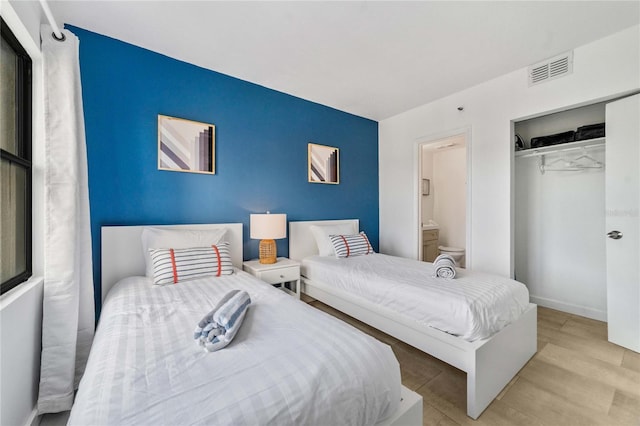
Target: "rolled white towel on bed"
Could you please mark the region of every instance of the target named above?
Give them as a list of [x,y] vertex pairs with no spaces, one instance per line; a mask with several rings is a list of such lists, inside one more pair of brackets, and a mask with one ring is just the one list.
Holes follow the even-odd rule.
[[225,347],[230,343],[238,331],[242,323],[251,299],[246,291],[232,290],[224,296],[211,312],[208,313],[197,325],[194,332],[194,338],[197,344],[201,346],[207,351],[211,352],[216,351]]
[[451,255],[445,254],[440,254],[434,261],[434,265],[435,273],[434,277],[439,278],[444,278],[451,279],[455,278],[456,272],[455,265],[456,265],[455,261]]

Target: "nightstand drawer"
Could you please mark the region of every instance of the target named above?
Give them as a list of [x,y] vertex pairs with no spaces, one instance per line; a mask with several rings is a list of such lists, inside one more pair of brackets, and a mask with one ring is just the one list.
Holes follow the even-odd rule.
[[258,259],[251,260],[243,262],[243,270],[265,282],[279,288],[285,292],[300,299],[300,263],[283,257],[278,257],[276,263],[270,264],[261,264]]
[[294,267],[277,269],[273,270],[264,271],[259,274],[259,278],[264,281],[271,284],[281,283],[290,281],[294,281],[299,279],[299,266]]

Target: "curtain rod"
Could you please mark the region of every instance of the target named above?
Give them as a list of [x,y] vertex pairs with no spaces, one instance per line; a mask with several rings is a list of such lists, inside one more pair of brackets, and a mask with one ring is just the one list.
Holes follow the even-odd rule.
[[59,41],[64,41],[66,37],[61,31],[55,20],[55,19],[49,7],[47,0],[39,0],[42,8],[49,23],[53,30],[52,36]]

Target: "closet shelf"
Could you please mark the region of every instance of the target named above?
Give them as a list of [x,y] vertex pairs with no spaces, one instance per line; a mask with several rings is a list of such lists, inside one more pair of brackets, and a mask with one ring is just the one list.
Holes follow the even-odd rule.
[[525,158],[542,156],[555,153],[571,151],[580,149],[581,150],[586,150],[601,147],[605,145],[605,137],[597,138],[549,146],[545,147],[528,149],[514,152],[515,158]]

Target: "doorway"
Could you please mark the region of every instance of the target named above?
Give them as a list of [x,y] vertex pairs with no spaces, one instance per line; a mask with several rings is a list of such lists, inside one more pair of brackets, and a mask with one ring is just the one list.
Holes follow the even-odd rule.
[[469,233],[468,218],[468,173],[469,175],[467,132],[460,132],[419,143],[418,203],[419,209],[419,224],[418,235],[420,260],[431,262],[443,251],[453,255],[460,267],[465,267],[469,265],[468,237]]

